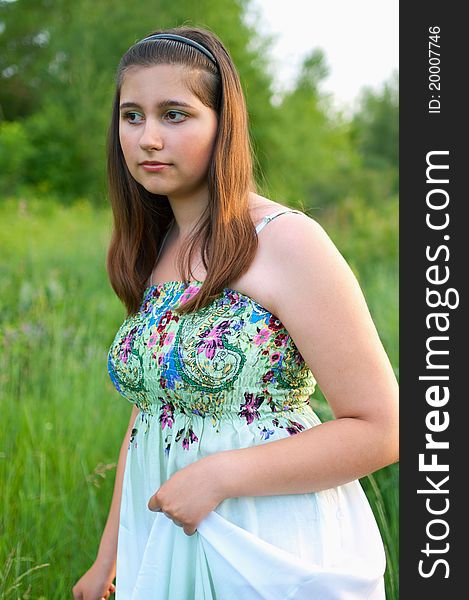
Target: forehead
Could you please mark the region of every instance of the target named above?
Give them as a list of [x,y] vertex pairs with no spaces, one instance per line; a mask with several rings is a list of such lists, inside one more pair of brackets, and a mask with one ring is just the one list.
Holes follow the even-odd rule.
[[198,106],[202,103],[190,90],[188,86],[188,82],[191,76],[190,71],[182,65],[163,64],[148,67],[138,66],[132,67],[125,73],[121,88],[120,98],[121,102],[144,101],[154,101],[162,98],[173,97],[190,102]]

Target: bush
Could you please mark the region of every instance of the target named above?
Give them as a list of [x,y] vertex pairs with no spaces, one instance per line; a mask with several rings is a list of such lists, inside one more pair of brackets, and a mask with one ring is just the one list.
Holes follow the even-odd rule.
[[4,121],[0,123],[0,196],[13,195],[25,181],[25,175],[28,168],[28,163],[34,154],[34,149],[25,127],[23,123],[19,121]]

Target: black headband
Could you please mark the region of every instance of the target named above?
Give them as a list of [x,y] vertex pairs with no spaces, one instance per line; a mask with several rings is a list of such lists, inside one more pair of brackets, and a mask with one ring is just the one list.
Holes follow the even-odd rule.
[[187,44],[195,48],[206,55],[216,66],[218,66],[217,62],[213,54],[206,48],[202,45],[195,41],[189,38],[174,34],[155,34],[147,37],[136,43],[139,43],[156,39],[166,39],[179,41]]

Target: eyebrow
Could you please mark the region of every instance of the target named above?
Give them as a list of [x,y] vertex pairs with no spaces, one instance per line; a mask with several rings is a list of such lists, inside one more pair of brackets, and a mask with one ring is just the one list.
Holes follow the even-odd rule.
[[[171,106],[177,106],[189,108],[194,108],[193,106],[181,100],[171,99],[165,99],[155,104],[159,108],[165,108]],[[125,102],[120,105],[120,109],[131,108],[131,107],[142,108],[138,103],[134,102]]]

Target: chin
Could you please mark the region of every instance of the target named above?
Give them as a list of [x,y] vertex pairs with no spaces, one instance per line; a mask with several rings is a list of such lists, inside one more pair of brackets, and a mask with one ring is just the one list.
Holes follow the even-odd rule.
[[171,192],[168,190],[163,186],[154,184],[153,185],[147,181],[140,181],[136,179],[136,180],[147,192],[158,195],[166,195]]

